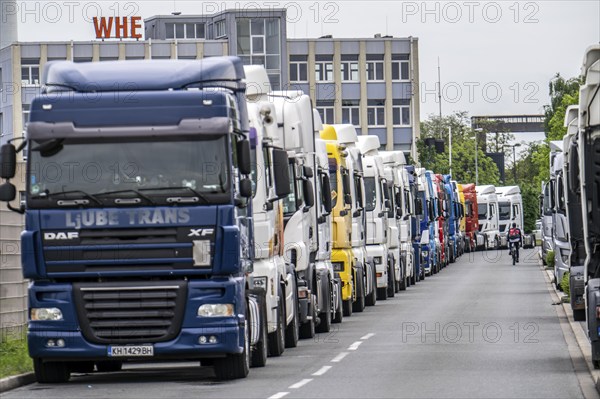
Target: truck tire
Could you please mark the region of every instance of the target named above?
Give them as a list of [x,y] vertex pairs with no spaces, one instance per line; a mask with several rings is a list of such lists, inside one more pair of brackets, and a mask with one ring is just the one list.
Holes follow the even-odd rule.
[[70,372],[80,373],[87,374],[92,373],[94,370],[94,362],[92,361],[78,361],[76,362],[69,362],[69,364],[68,364]]
[[316,299],[314,294],[311,294],[312,298],[309,304],[308,314],[308,318],[307,322],[301,324],[300,326],[299,335],[300,339],[310,339],[314,337],[316,332],[315,323],[315,318],[317,317],[315,309],[315,305]]
[[33,358],[35,376],[38,383],[66,383],[70,378],[70,371],[67,362],[43,362],[43,359],[39,358]]
[[327,280],[325,291],[325,299],[326,303],[325,310],[318,315],[320,320],[316,328],[316,332],[321,333],[328,333],[331,329],[331,320],[332,306],[333,302],[332,298],[331,281]]
[[332,321],[334,323],[342,323],[343,319],[343,305],[341,288],[339,288],[338,291],[338,304],[334,317]]
[[391,297],[395,297],[396,287],[395,280],[395,276],[393,264],[389,263],[388,264],[388,279],[387,296],[391,298]]
[[285,347],[290,348],[297,347],[298,342],[299,338],[299,320],[298,313],[299,305],[298,307],[297,287],[295,283],[295,276],[294,274],[293,295],[293,302],[294,316],[291,323],[286,327],[285,334]]
[[253,328],[260,327],[258,342],[252,347],[250,365],[252,367],[263,367],[267,364],[268,350],[268,346],[269,342],[268,337],[268,327],[266,313],[266,302],[264,296],[260,296],[258,299],[258,303],[260,308],[260,324],[253,324]]
[[100,361],[96,363],[96,368],[98,372],[116,372],[121,371],[123,363],[120,361]]
[[277,323],[277,329],[274,333],[269,333],[268,338],[268,351],[270,356],[281,356],[285,350],[286,326],[285,303],[283,298],[284,292],[280,287],[278,302]]
[[366,306],[373,306],[375,305],[377,300],[376,279],[376,272],[374,266],[370,269],[373,271],[372,276],[372,281],[373,283],[371,292],[367,294],[365,298],[365,302]]
[[585,309],[575,309],[577,310],[573,310],[573,315],[574,321],[585,321],[586,319],[586,314]]
[[350,299],[343,301],[343,316],[346,317],[350,317],[352,314],[352,300]]
[[251,359],[249,343],[250,339],[249,332],[248,312],[246,312],[246,318],[244,328],[244,348],[242,354],[230,354],[223,358],[215,359],[214,368],[215,373],[218,380],[231,380],[235,379],[246,378],[249,372]]
[[364,311],[366,305],[365,302],[365,293],[366,289],[364,279],[365,281],[364,269],[358,269],[357,274],[357,283],[358,283],[357,287],[356,301],[352,304],[353,312],[359,313]]

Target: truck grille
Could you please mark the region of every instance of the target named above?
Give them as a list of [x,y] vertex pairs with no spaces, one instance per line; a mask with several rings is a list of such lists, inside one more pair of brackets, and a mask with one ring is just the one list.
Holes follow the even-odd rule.
[[183,281],[161,281],[163,282],[131,283],[74,284],[74,296],[77,312],[83,335],[88,341],[101,344],[122,343],[150,343],[167,341],[177,336],[181,327],[187,294],[187,283]]

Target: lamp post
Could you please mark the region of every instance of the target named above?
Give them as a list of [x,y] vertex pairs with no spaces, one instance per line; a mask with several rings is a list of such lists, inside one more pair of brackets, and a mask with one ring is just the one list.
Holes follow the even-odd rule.
[[449,130],[449,173],[452,177],[452,129],[450,125]]
[[476,131],[475,132],[475,165],[476,179],[475,184],[478,185],[478,149],[479,151],[478,144],[478,134],[479,132],[483,132],[484,128],[477,128],[472,130]]
[[522,145],[519,143],[512,145],[513,153],[513,173],[515,186],[517,183],[517,178],[516,153],[515,149],[516,147],[520,147]]

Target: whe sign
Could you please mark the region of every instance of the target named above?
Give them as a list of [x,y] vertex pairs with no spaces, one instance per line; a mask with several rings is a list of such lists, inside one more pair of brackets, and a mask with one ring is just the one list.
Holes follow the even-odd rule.
[[121,39],[126,38],[137,39],[141,39],[142,35],[140,31],[142,27],[142,18],[139,16],[133,16],[129,17],[94,17],[93,21],[96,37],[98,39]]

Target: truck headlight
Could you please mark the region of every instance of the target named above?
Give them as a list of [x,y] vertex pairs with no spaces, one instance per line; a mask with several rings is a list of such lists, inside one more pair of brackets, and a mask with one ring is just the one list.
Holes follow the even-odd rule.
[[57,308],[32,308],[30,313],[32,321],[63,321],[63,316],[61,310]]
[[373,258],[374,264],[378,265],[381,264],[382,264],[382,257],[380,256],[378,256]]
[[193,246],[193,254],[194,266],[206,267],[211,265],[211,244],[210,240],[195,240],[192,242]]
[[234,308],[233,304],[203,304],[198,308],[197,315],[200,317],[222,317],[233,316],[234,312]]
[[266,276],[263,276],[259,277],[253,277],[253,287],[256,289],[262,289],[266,291],[268,282]]
[[568,264],[569,263],[570,251],[567,249],[560,249],[560,252],[561,258],[564,264]]

